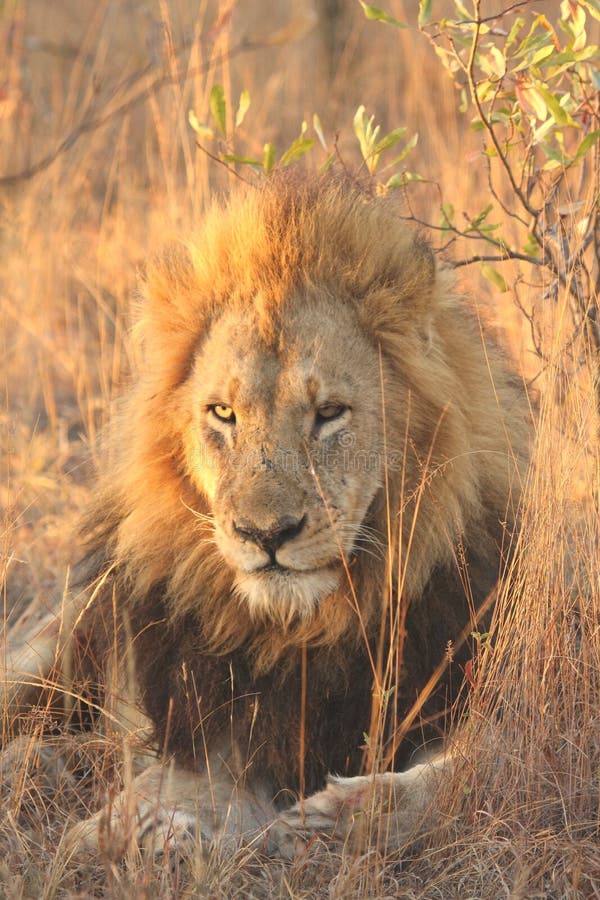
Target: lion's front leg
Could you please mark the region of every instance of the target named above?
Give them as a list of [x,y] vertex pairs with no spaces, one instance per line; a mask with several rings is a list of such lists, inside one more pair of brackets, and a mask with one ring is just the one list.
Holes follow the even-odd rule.
[[367,838],[383,850],[400,847],[435,819],[435,794],[441,780],[449,777],[452,767],[452,756],[440,756],[412,767],[405,772],[343,778],[330,776],[326,789],[296,803],[280,817],[281,825],[304,836],[319,833],[332,840],[343,841],[349,838],[360,843]]
[[194,776],[180,771],[170,766],[164,767],[156,764],[134,778],[121,792],[110,798],[96,814],[72,827],[66,837],[66,849],[76,853],[82,850],[98,851],[114,860],[122,858],[128,851],[138,849],[155,856],[165,851],[169,847],[178,847],[203,837],[200,825],[201,817],[193,803],[194,791]]
[[134,778],[128,786],[92,817],[72,827],[66,838],[67,848],[75,852],[82,849],[99,851],[113,859],[119,859],[130,850],[138,849],[155,857],[171,852],[226,843],[233,848],[243,843],[253,843],[266,849],[269,843],[269,825],[275,817],[275,809],[264,791],[255,785],[251,788],[238,779],[234,779],[225,765],[221,764],[201,774],[182,769],[172,762],[166,765],[155,764]]

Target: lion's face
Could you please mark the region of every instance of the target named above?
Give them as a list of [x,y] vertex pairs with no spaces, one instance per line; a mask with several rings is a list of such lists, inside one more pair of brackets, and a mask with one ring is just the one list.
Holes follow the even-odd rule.
[[477,540],[496,565],[497,522],[511,520],[525,442],[520,400],[493,345],[482,351],[479,319],[454,294],[447,274],[437,271],[432,249],[400,220],[392,198],[373,197],[345,179],[296,177],[286,171],[211,207],[196,234],[152,257],[145,268],[134,333],[140,373],[114,421],[111,463],[98,491],[97,509],[88,526],[91,559],[105,559],[124,581],[123,601],[136,611],[164,604],[167,618],[201,630],[204,649],[221,653],[243,648],[256,671],[267,672],[293,648],[340,645],[343,636],[364,634],[392,599],[417,604],[432,576],[460,565],[462,578],[476,575],[462,564],[465,542]]
[[215,321],[198,350],[184,394],[189,423],[185,438],[188,471],[197,488],[208,500],[214,520],[215,540],[225,561],[234,572],[236,590],[254,612],[282,618],[312,614],[320,600],[337,587],[357,545],[373,540],[365,518],[383,478],[382,383],[378,352],[366,336],[352,307],[312,296],[307,289],[305,296],[292,298],[283,308],[279,325],[270,337],[261,337],[252,305],[242,313],[228,311]]

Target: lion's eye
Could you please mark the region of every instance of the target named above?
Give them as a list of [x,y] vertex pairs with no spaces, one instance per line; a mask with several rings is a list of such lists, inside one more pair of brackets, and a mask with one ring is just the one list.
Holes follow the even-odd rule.
[[235,414],[232,408],[229,406],[221,404],[214,404],[208,407],[210,412],[220,421],[230,424],[234,424],[236,420]]
[[318,425],[335,420],[342,416],[348,408],[342,404],[332,403],[321,405],[316,411],[316,422]]

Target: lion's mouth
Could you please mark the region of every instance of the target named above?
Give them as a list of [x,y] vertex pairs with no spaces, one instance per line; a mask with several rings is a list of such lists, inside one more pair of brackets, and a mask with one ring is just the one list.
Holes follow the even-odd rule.
[[339,561],[331,561],[325,564],[306,569],[294,568],[275,562],[271,561],[247,574],[256,575],[266,575],[296,577],[326,573],[340,570]]
[[294,571],[288,567],[280,564],[280,563],[271,561],[262,566],[254,571],[258,573],[262,573],[269,574],[273,573],[282,574],[290,574]]
[[341,573],[339,565],[330,563],[317,568],[301,570],[271,563],[245,574],[240,573],[236,579],[235,588],[237,595],[245,600],[252,613],[288,623],[297,616],[304,618],[311,616],[315,613],[320,602],[339,587]]

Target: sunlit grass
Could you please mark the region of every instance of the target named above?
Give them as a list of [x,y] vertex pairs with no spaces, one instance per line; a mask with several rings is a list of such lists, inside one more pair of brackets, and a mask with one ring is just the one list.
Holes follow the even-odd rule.
[[[418,169],[431,180],[414,194],[414,211],[435,215],[441,184],[446,199],[462,210],[467,196],[484,207],[487,189],[485,165],[477,142],[457,113],[455,90],[415,32],[389,32],[349,6],[333,21],[318,20],[315,2],[296,15],[286,3],[274,11],[259,2],[237,6],[231,19],[211,6],[178,0],[149,3],[29,0],[0,5],[0,175],[24,171],[55,149],[97,107],[109,120],[82,134],[39,174],[0,189],[0,476],[2,595],[6,621],[32,598],[44,606],[60,595],[67,565],[74,557],[72,529],[88,498],[94,467],[100,462],[96,443],[111,402],[126,380],[130,352],[128,308],[144,258],[174,233],[191,229],[213,190],[224,190],[235,178],[195,146],[195,136],[186,123],[189,108],[206,120],[211,85],[222,82],[234,106],[242,86],[249,88],[253,100],[241,134],[249,153],[260,154],[266,140],[283,149],[297,135],[300,121],[318,112],[329,141],[339,129],[338,154],[351,167],[360,159],[350,123],[360,102],[389,128],[402,123],[419,132]],[[474,695],[465,744],[457,744],[464,765],[439,799],[439,827],[423,838],[403,865],[368,848],[329,848],[315,841],[294,864],[269,861],[249,852],[194,861],[187,871],[132,856],[120,867],[107,858],[72,861],[61,852],[60,837],[75,819],[98,809],[114,779],[121,750],[118,737],[62,738],[61,756],[86,774],[76,782],[63,771],[44,767],[38,740],[45,713],[31,715],[18,758],[4,762],[0,832],[0,892],[9,897],[96,896],[150,897],[179,896],[198,878],[200,896],[305,897],[599,896],[600,877],[598,841],[600,790],[600,560],[597,505],[600,473],[593,391],[573,374],[585,350],[566,346],[557,307],[545,327],[548,358],[544,365],[532,354],[527,325],[508,294],[491,297],[474,267],[461,275],[463,287],[489,307],[517,360],[539,390],[540,414],[534,442],[534,467],[526,487],[523,533],[500,605],[494,654],[487,654]],[[109,115],[164,66],[174,80],[122,115]],[[542,290],[514,267],[504,273],[528,300]],[[398,19],[414,16],[412,3],[389,3]],[[241,48],[229,61],[209,63],[232,48]],[[177,57],[168,48],[186,46]]]

